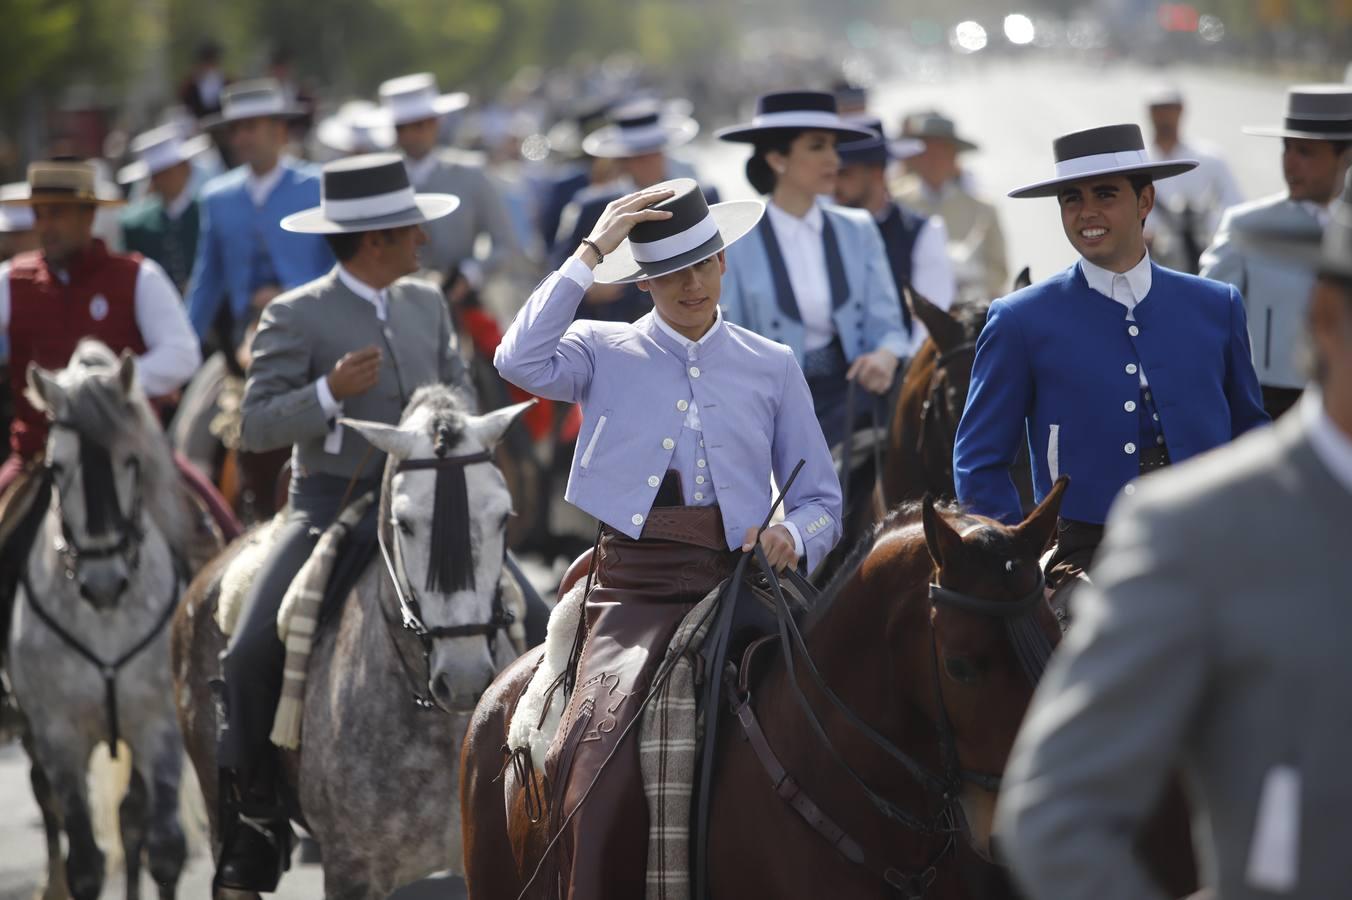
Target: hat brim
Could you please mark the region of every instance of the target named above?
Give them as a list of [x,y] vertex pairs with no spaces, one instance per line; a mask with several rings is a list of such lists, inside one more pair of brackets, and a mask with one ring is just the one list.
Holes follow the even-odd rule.
[[388,109],[383,107],[373,112],[372,124],[385,124],[394,127],[441,117],[462,110],[470,104],[471,98],[467,92],[455,92],[441,95],[433,100],[428,114],[401,117],[397,117]]
[[1199,163],[1194,160],[1173,160],[1173,161],[1112,167],[1038,182],[1008,192],[1007,196],[1015,199],[1058,196],[1062,186],[1106,176],[1128,176],[1134,174],[1147,174],[1157,180],[1180,175],[1197,167]]
[[308,110],[296,105],[292,105],[279,110],[263,113],[255,113],[230,116],[223,113],[219,113],[204,117],[198,125],[205,130],[213,130],[235,122],[251,119],[272,118],[289,120],[303,117],[308,114]]
[[343,153],[372,152],[392,148],[395,143],[395,136],[392,125],[387,122],[370,123],[364,122],[360,124],[373,138],[369,145],[360,143],[354,140],[355,132],[351,123],[336,116],[323,119],[316,128],[316,138],[320,144],[332,150]]
[[116,179],[119,184],[131,184],[145,179],[157,173],[180,163],[187,162],[211,148],[213,142],[208,135],[198,135],[188,140],[181,142],[179,146],[179,158],[176,163],[153,171],[143,160],[138,160],[119,169]]
[[622,134],[623,130],[618,125],[607,125],[586,136],[581,143],[581,150],[591,157],[614,159],[630,158],[664,151],[687,144],[695,138],[699,131],[699,125],[693,118],[684,117],[677,119],[665,119],[658,122],[665,134],[665,139],[658,144],[638,146],[624,142]]
[[0,205],[31,206],[38,204],[82,205],[105,207],[125,206],[125,200],[120,198],[99,198],[62,192],[58,193],[50,193],[38,192],[35,196],[30,189],[26,193],[18,194],[0,199]]
[[364,232],[422,224],[444,217],[457,209],[461,202],[458,196],[447,194],[416,194],[415,199],[416,208],[385,216],[358,220],[335,221],[326,217],[322,207],[316,207],[293,214],[282,219],[280,227],[289,232],[307,234],[336,234]]
[[1283,127],[1246,126],[1241,129],[1242,133],[1253,136],[1335,141],[1352,140],[1352,129],[1340,132],[1312,132],[1288,129]]
[[765,203],[757,200],[723,202],[710,206],[709,210],[718,227],[718,233],[701,245],[687,252],[668,259],[652,262],[640,262],[633,257],[631,241],[625,240],[594,269],[595,282],[599,284],[623,284],[661,277],[684,269],[704,260],[725,249],[754,229],[764,214]]
[[904,134],[903,139],[919,141],[934,140],[947,140],[954,144],[958,152],[968,152],[978,150],[979,145],[967,139],[948,134]]
[[877,137],[876,133],[870,130],[853,127],[843,123],[835,126],[807,123],[799,125],[788,123],[769,126],[740,125],[725,127],[714,132],[716,138],[727,142],[753,144],[766,135],[778,132],[824,131],[835,134],[840,143],[866,140]]

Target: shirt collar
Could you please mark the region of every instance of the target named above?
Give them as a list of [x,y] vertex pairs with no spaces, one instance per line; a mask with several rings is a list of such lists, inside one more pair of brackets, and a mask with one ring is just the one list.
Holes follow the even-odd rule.
[[1299,403],[1299,414],[1313,450],[1319,459],[1331,473],[1348,491],[1352,493],[1352,438],[1341,430],[1328,415],[1324,407],[1321,392],[1312,385],[1305,392]]
[[820,203],[815,201],[804,216],[800,218],[779,208],[772,200],[767,205],[768,214],[777,233],[787,232],[806,226],[818,234],[822,233],[823,225],[823,215]]
[[347,288],[359,297],[372,304],[376,309],[377,317],[384,322],[386,318],[386,292],[382,290],[377,290],[359,279],[339,263],[334,267],[338,278]]
[[667,323],[656,309],[653,310],[652,317],[658,328],[682,347],[689,351],[704,346],[718,331],[722,324],[721,307],[716,307],[716,314],[714,323],[708,331],[697,341],[693,341],[677,332],[671,325]]
[[1331,214],[1330,205],[1320,204],[1313,201],[1306,200],[1304,201],[1299,201],[1299,205],[1307,211],[1317,221],[1321,228],[1327,227]]
[[248,171],[246,186],[254,205],[259,207],[263,206],[283,176],[287,161],[286,157],[282,155],[274,168],[264,175],[258,175],[251,167]]
[[178,221],[192,204],[194,199],[193,192],[189,186],[186,186],[173,201],[164,205],[165,212],[169,219]]
[[420,159],[416,160],[405,157],[405,164],[410,180],[415,187],[421,187],[432,173],[438,162],[436,151],[432,150]]
[[[1149,252],[1147,251],[1136,265],[1124,273],[1119,273],[1124,275],[1135,301],[1139,302],[1145,298],[1151,287],[1153,279]],[[1114,278],[1119,274],[1098,266],[1081,257],[1080,265],[1088,286],[1097,292],[1111,299],[1115,299],[1113,291]]]

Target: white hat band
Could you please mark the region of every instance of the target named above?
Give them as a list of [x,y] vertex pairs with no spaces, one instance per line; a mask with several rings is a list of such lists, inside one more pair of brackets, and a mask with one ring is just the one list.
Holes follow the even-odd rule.
[[321,205],[325,216],[335,222],[347,222],[378,218],[416,209],[415,193],[411,186],[394,192],[366,197],[338,200],[324,198]]
[[1091,174],[1108,170],[1147,165],[1151,162],[1145,150],[1134,150],[1103,153],[1068,159],[1055,163],[1056,178],[1064,178]]
[[631,240],[631,252],[636,261],[646,263],[658,262],[674,258],[695,249],[710,240],[719,233],[717,222],[712,215],[707,215],[704,219],[684,231],[656,241],[648,242],[636,242]]
[[430,90],[413,93],[399,94],[385,97],[384,101],[394,121],[401,123],[436,117],[440,115],[435,106],[435,101],[439,95]]
[[757,115],[753,117],[752,126],[758,128],[773,128],[777,127],[794,128],[813,128],[836,129],[841,127],[842,123],[838,115],[830,112],[802,110],[791,110]]
[[228,102],[224,111],[225,116],[231,119],[241,119],[276,115],[286,111],[286,100],[281,94],[271,93],[270,94],[233,99]]
[[618,134],[620,142],[629,147],[636,148],[655,146],[663,144],[669,139],[670,135],[666,127],[659,122],[641,126],[627,128],[619,125]]

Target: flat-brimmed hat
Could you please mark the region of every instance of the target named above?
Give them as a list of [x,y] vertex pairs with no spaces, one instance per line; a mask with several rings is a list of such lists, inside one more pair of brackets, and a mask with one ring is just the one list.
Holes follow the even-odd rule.
[[583,152],[591,156],[601,158],[628,158],[664,151],[690,142],[699,132],[699,124],[692,117],[670,111],[657,101],[641,100],[614,108],[609,115],[610,122],[586,136],[582,143]]
[[1297,264],[1320,274],[1345,279],[1352,279],[1352,173],[1349,173],[1342,196],[1331,206],[1329,221],[1321,233],[1313,231],[1305,235],[1293,237],[1289,232],[1269,233],[1259,229],[1247,230],[1237,227],[1236,236],[1242,244],[1251,248]]
[[1286,109],[1283,124],[1277,127],[1248,126],[1241,130],[1247,134],[1261,136],[1320,140],[1352,140],[1352,84],[1313,84],[1290,87],[1286,96]]
[[1184,106],[1184,97],[1178,86],[1167,82],[1160,82],[1152,85],[1147,91],[1145,105],[1149,108],[1157,107]]
[[835,96],[828,92],[800,90],[768,93],[758,97],[755,114],[749,123],[719,129],[714,135],[722,140],[740,143],[754,143],[770,133],[788,131],[820,130],[835,133],[840,141],[852,141],[875,137],[876,133],[848,122],[839,115]]
[[352,100],[342,104],[334,114],[320,121],[316,128],[316,138],[322,145],[336,151],[347,154],[378,152],[393,146],[395,142],[394,128],[380,113],[380,107],[368,100]]
[[421,72],[384,81],[379,88],[380,112],[374,121],[382,121],[394,126],[440,117],[464,108],[470,101],[468,94],[461,92],[442,94],[439,89],[434,74]]
[[322,171],[320,206],[287,216],[280,222],[283,229],[292,232],[311,234],[334,234],[362,232],[420,224],[448,215],[459,206],[460,198],[449,194],[414,194],[402,157],[391,152],[353,156],[325,164]]
[[660,183],[647,190],[673,190],[675,195],[650,208],[672,212],[669,219],[638,222],[624,241],[594,269],[595,281],[605,284],[629,283],[655,278],[685,269],[714,255],[751,231],[762,217],[766,205],[759,200],[729,201],[709,206],[701,189],[694,179],[682,178]]
[[937,111],[929,110],[909,114],[903,119],[902,137],[922,140],[931,139],[939,139],[951,141],[960,152],[978,150],[978,145],[971,141],[958,135],[954,121]]
[[234,122],[256,118],[271,118],[288,119],[306,116],[306,110],[288,98],[279,81],[271,77],[237,82],[224,87],[221,94],[221,111],[217,114],[204,118],[200,124],[206,129],[214,129]]
[[33,230],[35,226],[34,216],[31,208],[27,206],[5,204],[5,199],[26,194],[28,186],[25,182],[16,182],[0,186],[0,234],[24,232]]
[[1055,177],[1010,191],[1007,195],[1012,198],[1047,197],[1056,196],[1062,187],[1068,184],[1102,176],[1127,176],[1138,173],[1147,174],[1156,180],[1178,175],[1197,167],[1198,161],[1186,159],[1153,162],[1148,155],[1140,127],[1134,123],[1098,127],[1061,136],[1054,140]]
[[886,138],[881,120],[875,116],[848,117],[846,120],[877,133],[877,137],[837,144],[836,150],[842,166],[875,164],[886,165],[889,161],[909,158],[923,152],[923,143],[917,139],[890,140]]
[[40,203],[60,203],[102,206],[120,206],[125,202],[120,198],[99,197],[97,186],[97,172],[93,162],[76,160],[55,160],[30,163],[27,170],[27,182],[10,196],[0,197],[0,204],[34,205]]
[[131,143],[130,148],[137,157],[135,161],[120,169],[117,174],[117,181],[122,184],[133,183],[185,162],[206,151],[212,146],[211,138],[206,134],[184,139],[182,129],[177,124],[168,124],[140,134]]

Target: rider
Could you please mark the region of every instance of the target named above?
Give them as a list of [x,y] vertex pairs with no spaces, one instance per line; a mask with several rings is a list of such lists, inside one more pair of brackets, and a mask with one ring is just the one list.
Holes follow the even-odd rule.
[[223,662],[226,722],[222,730],[218,757],[222,790],[235,821],[226,820],[217,876],[220,887],[272,892],[289,860],[289,828],[279,789],[279,773],[269,734],[282,680],[285,647],[277,637],[277,613],[286,590],[323,531],[337,517],[344,500],[378,489],[385,456],[337,421],[342,416],[395,424],[415,388],[435,381],[465,386],[464,366],[453,345],[448,309],[435,286],[404,277],[419,270],[418,250],[426,241],[422,223],[450,214],[459,203],[455,196],[414,194],[401,158],[392,154],[372,154],[329,163],[323,170],[321,206],[286,217],[280,225],[290,233],[323,235],[339,262],[330,272],[274,300],[264,310],[256,336],[243,405],[242,441],[246,449],[258,452],[293,445],[289,508],[267,558],[254,578]]
[[1133,494],[1135,476],[1209,450],[1266,421],[1250,355],[1244,308],[1238,290],[1153,264],[1146,249],[1142,226],[1155,201],[1153,181],[1192,169],[1194,161],[1151,162],[1137,125],[1111,125],[1065,135],[1054,141],[1055,177],[1010,192],[1011,197],[1056,197],[1064,231],[1081,260],[1057,275],[994,302],[978,342],[966,408],[955,439],[954,470],[958,499],[973,511],[1012,524],[1022,520],[1020,501],[1009,471],[1023,439],[1029,442],[1036,498],[1040,501],[1061,474],[1070,476],[1058,523],[1057,549],[1049,564],[1048,581],[1054,587],[1088,568],[1100,541],[1109,505],[1119,491]]
[[[568,500],[602,521],[591,594],[586,598],[586,639],[564,716],[562,770],[552,775],[554,810],[577,811],[565,836],[564,897],[589,899],[642,896],[645,879],[646,808],[639,778],[637,740],[626,743],[584,808],[578,801],[617,746],[681,617],[734,569],[735,551],[760,545],[774,567],[815,566],[839,540],[841,493],[804,378],[790,350],[725,320],[719,308],[728,245],[755,229],[764,207],[755,200],[709,205],[694,179],[676,179],[615,200],[569,259],[534,291],[498,347],[495,363],[504,378],[537,395],[583,405],[584,420],[567,491]],[[584,293],[594,283],[636,283],[653,297],[654,311],[631,324],[573,320]],[[770,507],[770,476],[783,485],[800,457],[805,464],[787,491],[784,522],[757,532]],[[604,720],[584,728],[589,709]]]
[[[853,381],[872,395],[887,394],[909,345],[889,264],[878,228],[867,211],[845,209],[819,200],[834,190],[839,170],[836,142],[877,138],[877,133],[839,118],[833,94],[813,91],[787,91],[760,96],[752,123],[718,130],[720,140],[752,144],[755,150],[745,166],[749,182],[770,201],[756,237],[728,252],[728,272],[723,295],[726,318],[793,349],[806,376],[816,414],[829,445],[840,443],[859,422],[845,422],[847,383]],[[864,421],[869,405],[862,398],[856,407]]]

